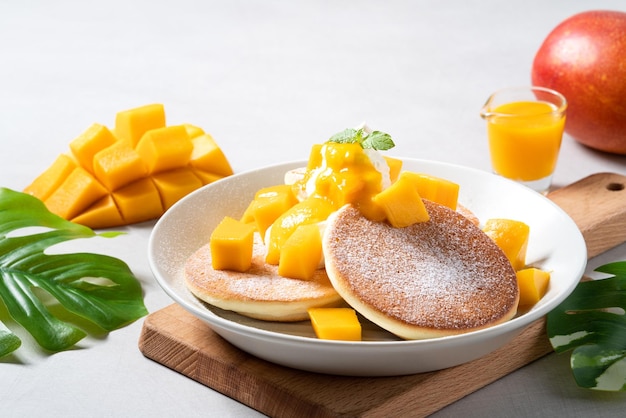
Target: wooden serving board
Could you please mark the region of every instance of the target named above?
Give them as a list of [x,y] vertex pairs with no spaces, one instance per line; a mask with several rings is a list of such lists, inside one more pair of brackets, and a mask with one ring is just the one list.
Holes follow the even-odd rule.
[[[216,334],[204,323],[178,305],[174,304],[148,316],[144,322],[139,342],[140,351],[147,357],[261,412],[273,417],[346,417],[426,416],[549,353],[552,349],[545,332],[545,319],[539,320],[529,326],[510,343],[486,356],[465,364],[438,371],[399,377],[349,377],[318,374],[296,370],[273,364],[250,355],[236,348]],[[566,211],[577,224],[584,236],[590,258],[626,241],[626,176],[602,172],[551,193],[548,197]]]

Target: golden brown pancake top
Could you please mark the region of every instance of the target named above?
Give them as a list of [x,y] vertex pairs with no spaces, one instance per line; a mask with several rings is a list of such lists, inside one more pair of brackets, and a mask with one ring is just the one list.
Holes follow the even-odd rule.
[[519,296],[515,272],[504,254],[496,244],[466,217],[441,205],[425,201],[431,220],[404,228],[393,228],[388,223],[368,221],[352,205],[342,208],[327,227],[324,245],[327,271],[338,292],[350,303],[356,299],[366,307],[407,326],[428,329],[459,331],[483,327],[509,318],[515,313]]

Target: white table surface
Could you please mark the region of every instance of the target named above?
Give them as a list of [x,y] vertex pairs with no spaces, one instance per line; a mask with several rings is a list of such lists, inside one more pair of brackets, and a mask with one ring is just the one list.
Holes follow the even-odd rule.
[[[444,161],[489,170],[484,124],[477,113],[490,92],[502,87],[529,84],[532,58],[545,36],[561,21],[576,12],[592,9],[626,10],[623,0],[429,1],[210,1],[110,0],[105,2],[1,0],[0,9],[0,186],[20,190],[66,149],[69,142],[95,121],[112,127],[115,112],[152,102],[164,103],[169,124],[190,122],[213,134],[238,172],[279,162],[307,158],[309,146],[342,129],[366,121],[371,127],[391,133],[397,144],[394,155]],[[23,333],[23,346],[12,356],[0,360],[0,415],[4,417],[55,416],[78,417],[259,416],[256,411],[143,357],[137,345],[143,320],[101,338],[87,338],[72,350],[52,355],[41,353]],[[570,375],[568,356],[552,354],[474,393],[435,414],[439,417],[614,416],[624,413],[626,394],[594,392],[578,388]],[[125,228],[126,236],[85,244],[91,251],[115,255],[128,263],[141,282],[150,313],[173,303],[153,279],[147,262],[147,243],[153,222]],[[554,183],[559,187],[596,172],[609,171],[626,174],[626,157],[607,155],[586,148],[565,137]],[[606,262],[626,259],[625,244],[589,261],[589,271]]]

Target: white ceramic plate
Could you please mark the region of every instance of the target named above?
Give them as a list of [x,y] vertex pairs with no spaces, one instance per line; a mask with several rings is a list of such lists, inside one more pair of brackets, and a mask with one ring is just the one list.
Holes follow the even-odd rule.
[[365,321],[363,334],[364,342],[317,340],[309,322],[287,323],[273,323],[254,320],[209,306],[196,299],[185,287],[182,276],[184,264],[189,256],[208,241],[213,228],[226,215],[237,217],[241,215],[256,191],[262,187],[282,183],[286,170],[306,165],[304,161],[281,164],[232,176],[202,188],[185,197],[166,212],[155,226],[150,239],[148,256],[151,268],[159,284],[170,297],[188,311],[203,320],[216,332],[234,345],[245,351],[268,361],[302,370],[331,374],[361,376],[386,376],[412,374],[442,369],[464,363],[485,355],[505,344],[528,325],[546,314],[572,292],[584,272],[587,259],[585,242],[576,225],[567,214],[545,197],[523,186],[483,171],[437,162],[406,159],[403,169],[440,176],[460,184],[459,202],[473,211],[481,221],[496,217],[522,220],[530,226],[530,232],[527,263],[552,272],[549,291],[540,302],[530,310],[505,323],[486,329],[461,335],[418,341],[403,341]]

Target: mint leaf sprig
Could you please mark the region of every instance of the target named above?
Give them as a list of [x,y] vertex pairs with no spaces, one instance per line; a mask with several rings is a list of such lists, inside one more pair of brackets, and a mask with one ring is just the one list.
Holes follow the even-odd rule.
[[355,129],[353,128],[347,128],[331,137],[327,142],[342,143],[358,143],[365,149],[370,149],[382,151],[388,150],[394,147],[395,145],[390,135],[380,131],[374,131],[370,132],[364,128]]

